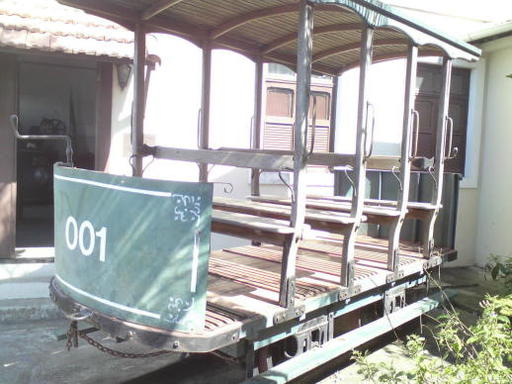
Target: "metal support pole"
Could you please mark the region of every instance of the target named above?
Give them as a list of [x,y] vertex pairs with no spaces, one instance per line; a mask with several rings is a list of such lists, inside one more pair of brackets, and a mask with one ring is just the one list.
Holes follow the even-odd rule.
[[431,203],[437,207],[431,213],[429,218],[425,223],[423,233],[423,256],[428,259],[432,254],[434,246],[434,230],[435,222],[439,212],[441,202],[443,186],[445,158],[446,156],[446,143],[447,129],[449,114],[449,103],[451,83],[452,65],[452,59],[445,57],[443,62],[442,77],[442,89],[440,97],[436,135],[436,145],[434,169],[433,176],[434,178]]
[[294,305],[296,257],[299,242],[302,236],[305,217],[306,189],[307,185],[305,180],[307,152],[306,147],[306,139],[308,122],[307,113],[308,115],[312,61],[312,50],[313,8],[306,0],[301,0],[299,22],[297,46],[297,89],[295,117],[294,168],[294,183],[290,225],[295,228],[294,233],[286,243],[283,250],[283,256],[280,289],[280,305],[287,307]]
[[[202,66],[202,87],[201,112],[200,131],[198,137],[199,140],[198,145],[200,149],[208,149],[209,147],[210,108],[211,77],[211,55],[212,51],[210,45],[208,44],[203,47]],[[208,164],[199,164],[199,180],[202,182],[208,182]]]
[[405,84],[404,109],[401,148],[400,173],[399,181],[401,189],[399,193],[397,209],[401,212],[390,227],[387,266],[389,270],[396,272],[399,265],[399,244],[401,228],[407,212],[407,208],[410,185],[411,167],[412,157],[411,153],[412,143],[412,134],[415,112],[414,108],[415,102],[415,98],[417,67],[418,48],[414,44],[410,43],[408,50],[406,75]]
[[143,157],[141,151],[144,141],[144,117],[145,95],[145,61],[146,39],[145,29],[143,24],[137,23],[135,28],[134,61],[134,95],[131,133],[132,153],[131,163],[133,170],[133,176],[142,177],[142,163]]
[[372,47],[374,31],[372,27],[366,26],[362,31],[361,41],[358,108],[356,145],[356,149],[354,167],[354,187],[352,200],[351,217],[355,219],[353,226],[347,230],[344,237],[342,258],[341,263],[341,285],[347,287],[353,285],[354,271],[354,266],[355,244],[357,232],[359,228],[362,216],[365,195],[366,173],[367,153],[368,141],[371,136],[368,131],[369,128],[367,119],[368,111],[368,74],[372,60]]
[[339,77],[334,75],[333,80],[333,85],[331,97],[330,116],[330,121],[329,142],[329,146],[328,148],[329,152],[334,153],[335,151],[336,124],[337,116],[337,102],[339,86]]
[[[255,93],[254,116],[251,136],[251,149],[260,149],[261,138],[262,116],[263,84],[263,61],[259,58],[255,64]],[[251,196],[260,196],[260,169],[252,169],[251,174]]]

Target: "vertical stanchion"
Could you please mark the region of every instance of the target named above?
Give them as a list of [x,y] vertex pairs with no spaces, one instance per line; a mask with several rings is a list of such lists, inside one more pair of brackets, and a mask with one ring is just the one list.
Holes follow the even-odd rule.
[[134,95],[131,134],[131,149],[132,153],[131,158],[132,172],[133,176],[141,177],[143,168],[142,163],[142,157],[141,150],[144,140],[144,117],[145,95],[145,61],[146,39],[144,25],[137,23],[135,29],[134,60]]
[[[259,58],[255,64],[255,92],[254,115],[253,124],[251,134],[251,149],[260,149],[261,136],[262,118],[263,83],[263,61]],[[260,169],[251,169],[251,196],[260,196]]]
[[[209,147],[210,108],[211,80],[211,69],[212,51],[210,45],[206,44],[203,48],[202,63],[202,86],[201,109],[201,119],[199,127],[200,131],[198,137],[199,141],[197,146],[201,149],[208,149]],[[199,164],[199,180],[202,182],[208,182],[208,164]]]
[[356,149],[354,167],[354,187],[352,200],[351,217],[356,221],[346,232],[344,237],[342,258],[341,263],[341,285],[347,287],[353,285],[354,271],[354,260],[356,236],[361,222],[365,193],[366,173],[367,153],[368,141],[371,136],[368,131],[368,74],[372,60],[372,47],[374,31],[372,27],[366,26],[362,29],[360,56],[359,90],[358,103]]
[[408,50],[405,86],[404,102],[403,123],[401,146],[400,175],[399,179],[400,187],[398,199],[397,208],[400,214],[391,225],[388,238],[389,242],[388,251],[387,266],[389,270],[396,272],[399,265],[399,246],[400,234],[404,219],[407,212],[407,208],[409,193],[412,156],[411,154],[413,121],[415,112],[414,108],[417,68],[417,62],[418,48],[410,42]]
[[281,306],[288,307],[294,304],[296,257],[299,242],[302,236],[305,216],[306,184],[305,176],[307,155],[306,142],[310,88],[312,61],[313,6],[305,0],[300,0],[300,9],[297,48],[297,87],[296,96],[294,156],[294,181],[290,224],[294,229],[294,233],[284,245],[280,287],[280,297],[279,302]]
[[430,258],[432,254],[434,246],[434,230],[435,222],[439,212],[441,202],[444,176],[444,169],[446,153],[446,146],[447,128],[449,116],[449,101],[451,84],[452,64],[452,59],[445,57],[443,61],[442,78],[442,89],[440,97],[436,135],[436,145],[434,169],[432,175],[434,177],[431,203],[436,207],[430,213],[428,218],[425,222],[423,233],[423,257]]
[[335,142],[337,111],[337,102],[339,86],[339,77],[334,75],[333,80],[333,86],[332,90],[331,99],[330,112],[331,110],[330,119],[329,144],[328,149],[330,153],[335,153]]

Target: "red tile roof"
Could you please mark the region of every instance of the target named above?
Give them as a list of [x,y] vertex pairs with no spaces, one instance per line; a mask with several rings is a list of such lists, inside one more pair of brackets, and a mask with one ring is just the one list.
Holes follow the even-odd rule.
[[115,23],[87,14],[82,11],[62,5],[53,0],[1,0],[0,5],[0,50],[4,47],[71,54],[82,54],[92,56],[100,56],[118,58],[131,58],[133,54],[133,33]]

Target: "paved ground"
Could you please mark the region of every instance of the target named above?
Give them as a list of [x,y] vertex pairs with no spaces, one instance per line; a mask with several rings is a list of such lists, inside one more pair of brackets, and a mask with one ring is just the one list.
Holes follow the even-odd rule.
[[[65,330],[67,322],[63,320],[54,320],[9,324],[0,324],[0,383],[12,384],[117,383],[137,384],[184,383],[239,383],[243,377],[243,371],[232,363],[226,362],[210,355],[198,356],[183,360],[181,355],[165,355],[157,358],[132,360],[117,358],[104,354],[81,341],[79,348],[68,352],[64,350],[65,341],[56,341],[55,334]],[[483,290],[495,290],[495,284],[483,279],[482,273],[475,269],[450,270],[443,275],[445,283],[459,286],[459,294],[453,301],[458,308],[462,308],[465,317],[475,318],[477,305]],[[315,377],[300,380],[299,382],[310,382],[354,384],[362,383],[354,365],[338,371],[342,363],[337,361],[337,365],[322,369]],[[377,350],[369,359],[376,361],[382,361],[392,359],[404,367],[411,363],[405,358],[403,348],[396,342]],[[118,349],[140,353],[141,347],[128,343],[116,344],[112,339],[105,338],[101,341]],[[99,335],[94,333],[95,339]]]
[[[72,349],[69,353],[65,349],[65,341],[57,341],[54,335],[68,326],[65,320],[28,322],[20,324],[0,326],[0,383],[19,384],[54,384],[75,383],[79,384],[120,383],[132,384],[147,383],[155,384],[164,383],[238,383],[242,378],[243,372],[233,365],[210,355],[191,358],[182,361],[182,355],[175,354],[146,359],[123,359],[109,356],[82,342],[77,349]],[[109,339],[102,339],[103,344],[125,351],[138,352],[142,351],[140,346],[129,345],[129,342],[118,344]],[[94,333],[95,338],[99,337]]]

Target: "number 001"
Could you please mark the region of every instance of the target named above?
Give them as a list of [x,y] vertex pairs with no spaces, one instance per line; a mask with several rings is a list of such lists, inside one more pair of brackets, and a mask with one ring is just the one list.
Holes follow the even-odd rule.
[[99,260],[104,263],[105,259],[106,247],[107,227],[102,227],[100,230],[96,232],[92,223],[87,220],[83,221],[79,227],[75,217],[69,216],[66,221],[65,228],[65,238],[67,247],[71,250],[75,250],[78,246],[81,253],[85,256],[90,256],[94,251],[96,243],[96,237],[98,237],[100,241],[99,250]]

